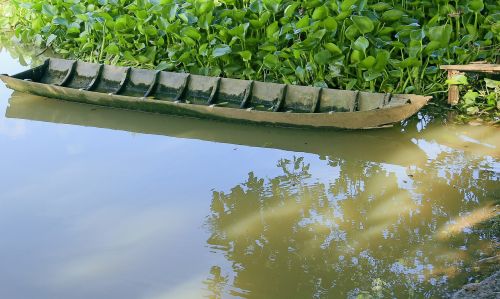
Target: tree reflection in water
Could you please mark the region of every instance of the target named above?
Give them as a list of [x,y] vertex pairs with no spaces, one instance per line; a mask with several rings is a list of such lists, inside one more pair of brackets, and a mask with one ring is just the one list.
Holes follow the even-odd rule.
[[225,270],[215,265],[206,283],[214,298],[233,296],[249,298],[344,298],[367,294],[377,297],[437,297],[445,295],[465,281],[473,260],[483,255],[493,254],[495,240],[488,239],[470,229],[472,225],[496,214],[491,200],[498,197],[498,175],[482,168],[483,161],[461,161],[457,155],[443,151],[440,157],[429,161],[425,169],[328,158],[327,162],[333,174],[339,173],[331,182],[320,182],[311,174],[310,165],[301,158],[281,160],[277,163],[283,174],[267,180],[250,173],[246,182],[233,188],[228,192],[214,192],[208,224],[211,234],[208,243],[211,248],[222,253],[233,267]]

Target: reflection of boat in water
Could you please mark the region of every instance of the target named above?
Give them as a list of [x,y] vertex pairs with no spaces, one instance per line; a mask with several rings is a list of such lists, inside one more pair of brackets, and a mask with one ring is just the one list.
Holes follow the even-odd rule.
[[381,130],[357,131],[337,131],[310,129],[299,129],[255,126],[156,114],[152,114],[133,111],[112,109],[103,107],[55,100],[22,93],[14,92],[9,101],[9,106],[6,112],[6,117],[41,121],[113,129],[139,133],[161,135],[257,147],[272,148],[298,152],[303,152],[346,159],[380,162],[402,165],[408,165],[426,161],[426,157],[423,151],[410,140],[411,136],[401,133],[398,128],[392,128]]
[[138,69],[91,63],[79,61],[50,58],[43,65],[13,76],[0,75],[1,79],[12,89],[37,95],[77,102],[142,111],[261,124],[297,127],[332,128],[358,129],[379,127],[399,122],[417,113],[432,97],[410,94],[375,93],[253,81]]

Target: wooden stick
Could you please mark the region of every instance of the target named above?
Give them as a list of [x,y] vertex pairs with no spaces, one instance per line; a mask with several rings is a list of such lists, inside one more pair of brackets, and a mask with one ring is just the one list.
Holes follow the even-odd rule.
[[452,70],[461,71],[480,72],[487,72],[489,73],[500,72],[500,65],[498,64],[483,64],[477,63],[479,64],[458,65],[441,65],[440,68],[442,70]]
[[[459,86],[457,85],[451,85],[449,86],[448,97],[448,104],[452,105],[453,106],[457,105],[459,100]],[[455,76],[461,74],[459,71],[453,70],[448,70],[448,79],[450,79]]]

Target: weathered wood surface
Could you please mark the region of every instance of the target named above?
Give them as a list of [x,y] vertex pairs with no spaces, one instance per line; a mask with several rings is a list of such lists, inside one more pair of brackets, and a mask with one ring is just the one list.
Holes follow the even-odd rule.
[[474,72],[500,72],[500,64],[477,64],[471,63],[473,64],[461,65],[444,65],[440,66],[440,69],[445,70],[465,71]]
[[[458,104],[460,95],[459,94],[459,86],[457,85],[451,85],[449,86],[448,95],[448,104],[452,105],[454,106]],[[449,70],[448,73],[448,79],[450,79],[454,77],[455,76],[462,74],[461,72],[454,70]]]

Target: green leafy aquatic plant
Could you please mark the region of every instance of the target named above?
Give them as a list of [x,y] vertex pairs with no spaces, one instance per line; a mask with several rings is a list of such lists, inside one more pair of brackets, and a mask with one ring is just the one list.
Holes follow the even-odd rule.
[[[498,121],[498,117],[500,116],[500,81],[488,78],[478,78],[477,74],[471,81],[466,75],[460,74],[446,80],[446,83],[450,85],[460,85],[464,90],[462,93],[461,100],[459,104],[459,109],[470,116],[476,116],[487,115],[494,118]],[[468,119],[467,117],[463,116],[464,120]]]
[[493,1],[432,0],[396,1],[347,0],[339,1],[317,0],[312,1],[272,0],[50,0],[14,0],[9,3],[14,9],[13,15],[0,23],[11,26],[20,41],[54,49],[60,55],[91,61],[208,75],[340,88],[390,92],[427,94],[446,90],[445,77],[438,69],[439,64],[461,64],[476,60],[497,61],[500,54],[500,3]]

